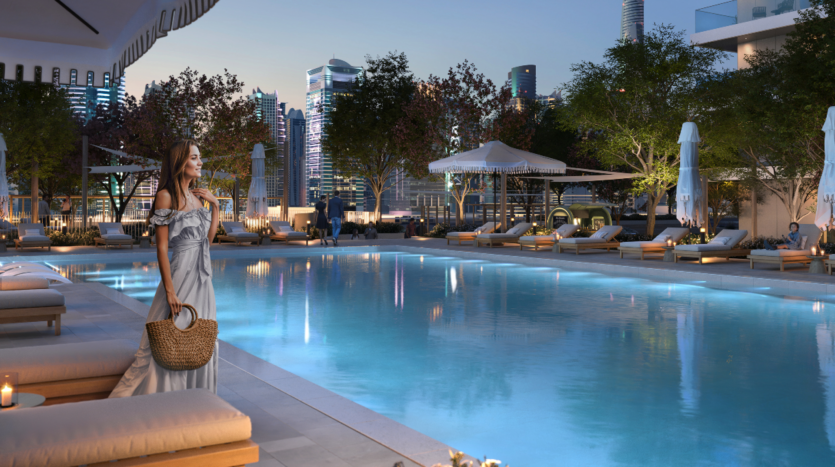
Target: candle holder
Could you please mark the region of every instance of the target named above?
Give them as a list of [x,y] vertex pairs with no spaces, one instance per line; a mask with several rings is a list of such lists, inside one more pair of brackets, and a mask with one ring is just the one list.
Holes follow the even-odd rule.
[[674,242],[670,239],[667,240],[667,245],[668,247],[672,247],[674,246]]
[[9,408],[18,405],[18,372],[2,372],[0,375],[0,408]]

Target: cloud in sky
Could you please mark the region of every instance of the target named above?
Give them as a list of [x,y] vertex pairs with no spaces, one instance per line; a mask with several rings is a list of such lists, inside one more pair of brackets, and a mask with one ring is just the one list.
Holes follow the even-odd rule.
[[[379,0],[296,2],[269,0],[222,0],[197,22],[158,41],[150,52],[126,70],[128,94],[140,95],[152,80],[160,81],[189,67],[205,74],[219,74],[226,68],[244,82],[248,94],[255,86],[267,91],[276,90],[289,107],[304,108],[306,70],[322,65],[334,56],[355,65],[364,65],[366,55],[378,56],[394,50],[405,52],[415,75],[424,79],[430,74],[443,75],[451,67],[467,59],[494,82],[503,83],[511,67],[527,64],[537,64],[537,92],[549,93],[570,78],[570,64],[582,61],[600,61],[604,50],[614,44],[619,32],[621,0],[527,0],[509,1],[487,0],[427,0],[420,2],[383,1]],[[713,4],[708,0],[648,0],[645,5],[647,30],[654,23],[669,23],[692,34],[696,9]]]

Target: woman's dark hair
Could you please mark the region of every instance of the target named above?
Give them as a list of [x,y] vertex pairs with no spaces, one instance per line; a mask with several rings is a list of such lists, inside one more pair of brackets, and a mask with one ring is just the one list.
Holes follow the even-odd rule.
[[320,200],[323,201],[326,199],[326,195],[322,195],[321,197],[320,195]]
[[793,226],[797,226],[797,227],[799,231],[799,224],[796,222],[791,222],[789,226],[791,230],[792,225]]
[[[173,216],[175,211],[179,210],[181,199],[186,194],[182,192],[182,183],[185,178],[185,169],[190,157],[190,148],[198,145],[195,141],[190,139],[174,142],[168,152],[163,156],[157,192],[161,190],[167,190],[170,194],[172,202],[171,212],[168,217]],[[150,223],[150,219],[155,213],[155,198],[152,203],[146,223]],[[194,187],[194,179],[189,183],[189,188]]]

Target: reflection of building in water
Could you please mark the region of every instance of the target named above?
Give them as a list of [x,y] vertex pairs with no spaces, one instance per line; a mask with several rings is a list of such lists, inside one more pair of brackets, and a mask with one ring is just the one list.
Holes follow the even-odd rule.
[[816,334],[821,381],[825,394],[825,402],[824,425],[830,447],[835,449],[835,327],[831,324],[821,323],[817,325]]

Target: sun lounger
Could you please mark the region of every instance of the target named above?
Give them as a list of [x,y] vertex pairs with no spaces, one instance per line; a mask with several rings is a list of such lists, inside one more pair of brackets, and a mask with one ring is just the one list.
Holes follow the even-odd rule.
[[483,244],[487,245],[491,248],[495,245],[502,245],[506,243],[518,243],[520,237],[526,232],[532,228],[532,223],[520,223],[510,229],[505,233],[495,233],[479,234],[475,240],[475,246],[478,247]]
[[6,271],[0,272],[0,278],[5,277],[22,277],[27,276],[38,277],[46,279],[52,283],[71,283],[73,282],[52,270],[44,266],[21,266],[23,267],[12,268]]
[[811,262],[810,256],[812,246],[817,246],[821,235],[820,229],[813,224],[801,224],[799,230],[801,238],[806,237],[805,248],[798,250],[790,250],[786,249],[774,250],[751,250],[748,256],[750,263],[750,268],[754,269],[755,263],[771,264],[780,266],[780,271],[784,271],[785,264],[807,264]]
[[633,254],[640,255],[640,259],[644,260],[646,253],[659,253],[663,254],[666,250],[668,240],[676,243],[682,240],[690,232],[689,228],[680,228],[670,227],[663,231],[651,241],[638,241],[621,243],[618,249],[620,254],[620,258],[624,258],[624,254]]
[[19,238],[14,240],[16,249],[19,250],[26,248],[46,247],[51,252],[51,240],[45,233],[44,226],[39,223],[22,223],[18,225],[18,234]]
[[219,244],[225,241],[239,245],[246,243],[260,245],[260,235],[256,233],[246,231],[242,222],[224,222],[223,225],[226,235],[218,235],[217,238]]
[[130,245],[131,249],[133,249],[134,239],[129,235],[125,234],[123,225],[120,223],[109,223],[99,222],[98,225],[100,236],[94,239],[94,245],[97,246],[102,245],[106,248],[113,245],[118,246],[120,249],[122,245]]
[[451,241],[457,241],[459,246],[463,240],[463,242],[470,241],[474,241],[478,235],[489,234],[495,231],[497,225],[500,226],[501,224],[492,222],[488,222],[483,225],[472,232],[449,232],[446,236],[448,246]]
[[557,236],[559,234],[559,239],[572,237],[581,228],[577,225],[571,224],[562,224],[552,235],[538,236],[524,236],[519,239],[520,251],[525,247],[533,248],[537,250],[541,247],[552,247],[558,241]]
[[283,221],[271,221],[270,225],[275,234],[270,236],[270,240],[283,241],[288,244],[291,241],[304,241],[306,245],[309,245],[309,236],[304,232],[298,232],[293,230],[289,222]]
[[584,238],[570,238],[562,239],[554,245],[553,250],[559,253],[569,250],[574,250],[576,254],[585,249],[606,249],[608,251],[619,248],[620,243],[613,239],[622,231],[622,226],[611,225],[601,227],[595,234],[590,237]]
[[828,259],[824,261],[824,263],[826,270],[829,275],[833,275],[833,265],[835,265],[835,255],[830,255]]
[[48,282],[43,278],[41,284],[31,284],[27,286],[36,288],[4,290],[0,292],[0,324],[46,321],[49,328],[55,321],[55,336],[60,335],[61,315],[66,313],[65,300],[64,296],[56,290],[48,288]]
[[28,267],[41,268],[48,271],[51,271],[51,269],[44,265],[39,263],[27,262],[14,262],[12,263],[8,263],[0,266],[0,274],[1,274],[10,270],[23,267]]
[[99,341],[0,349],[0,366],[2,370],[18,372],[20,392],[39,394],[46,398],[44,405],[48,405],[106,398],[120,380],[127,369],[134,363],[137,345],[127,340],[106,340]]
[[258,445],[250,440],[252,426],[250,418],[207,389],[190,389],[130,397],[94,400],[29,409],[3,411],[0,426],[0,466],[28,465],[35,466],[140,466],[221,467],[240,466],[259,461]]
[[692,258],[697,259],[699,264],[702,264],[704,258],[724,258],[729,261],[731,257],[745,257],[752,251],[748,249],[740,249],[736,248],[741,241],[748,235],[748,230],[737,230],[725,229],[718,233],[716,237],[707,244],[677,245],[674,250],[675,262],[678,262],[680,258]]

